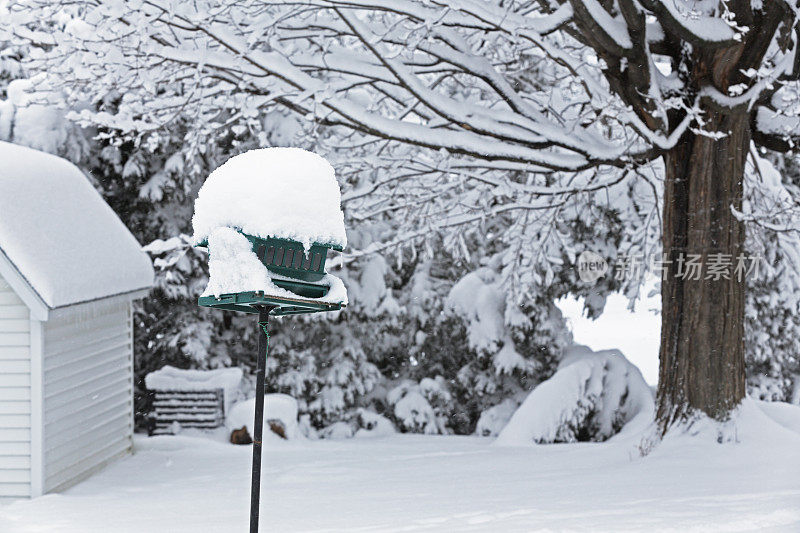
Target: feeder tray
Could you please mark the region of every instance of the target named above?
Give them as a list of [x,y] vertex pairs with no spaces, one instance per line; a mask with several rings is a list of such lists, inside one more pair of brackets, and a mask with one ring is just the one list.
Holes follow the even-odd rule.
[[[346,305],[339,303],[330,303],[302,298],[290,298],[266,295],[262,292],[250,291],[237,293],[223,294],[218,298],[214,296],[200,297],[198,301],[199,306],[231,311],[238,311],[251,314],[258,314],[260,307],[273,308],[271,315],[278,316],[340,310]],[[273,280],[277,284],[277,280]]]

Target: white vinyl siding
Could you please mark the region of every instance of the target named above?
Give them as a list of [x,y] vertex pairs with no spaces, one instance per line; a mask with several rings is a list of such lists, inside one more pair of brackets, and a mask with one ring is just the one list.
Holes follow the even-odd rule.
[[0,276],[0,499],[31,496],[31,396],[30,315],[27,307],[4,279]]
[[43,325],[44,455],[44,491],[48,492],[65,488],[83,479],[106,464],[110,460],[130,450],[132,443],[132,321],[130,301],[100,301],[71,310],[67,308],[55,314]]

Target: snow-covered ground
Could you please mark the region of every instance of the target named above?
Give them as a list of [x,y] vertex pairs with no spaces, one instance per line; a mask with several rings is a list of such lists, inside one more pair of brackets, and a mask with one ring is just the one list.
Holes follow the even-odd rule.
[[[679,436],[666,440],[644,459],[636,451],[640,436],[619,436],[606,443],[509,447],[494,446],[489,438],[406,435],[333,441],[269,442],[266,448],[262,516],[262,531],[527,531],[536,530],[621,531],[800,531],[800,407],[746,403],[734,434],[740,443],[717,444],[709,435]],[[250,447],[231,445],[206,438],[178,436],[136,439],[136,453],[66,492],[0,507],[0,529],[3,533],[56,531],[60,533],[129,532],[231,532],[247,530]]]

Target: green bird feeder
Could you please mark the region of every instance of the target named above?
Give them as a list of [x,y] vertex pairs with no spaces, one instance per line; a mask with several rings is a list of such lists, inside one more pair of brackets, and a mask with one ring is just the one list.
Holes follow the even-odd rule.
[[[256,375],[256,387],[251,484],[250,533],[258,533],[266,360],[268,347],[270,317],[341,310],[346,306],[346,292],[340,281],[325,273],[328,250],[342,251],[346,242],[339,190],[332,167],[318,155],[295,148],[267,148],[244,153],[232,158],[212,173],[198,193],[193,220],[196,246],[208,249],[210,262],[215,259],[215,241],[211,236],[220,230],[238,243],[234,256],[263,273],[253,259],[254,255],[267,272],[268,288],[244,286],[239,291],[207,294],[199,298],[198,304],[203,307],[258,315],[259,334]],[[338,283],[337,292],[331,295],[332,279]],[[225,277],[224,267],[217,267],[216,275]],[[305,237],[305,244],[295,239],[298,234]],[[250,244],[249,249],[244,241],[234,231],[245,237]],[[224,263],[236,270],[235,258],[233,263]],[[219,255],[231,254],[229,249]]]
[[[260,307],[269,306],[273,308],[271,315],[276,316],[338,310],[344,307],[343,303],[333,303],[319,300],[328,294],[329,286],[318,283],[325,275],[324,269],[329,249],[343,251],[340,246],[329,244],[313,244],[306,253],[302,243],[282,238],[263,238],[241,233],[252,243],[252,250],[266,268],[278,276],[272,277],[272,281],[276,286],[295,294],[296,298],[266,294],[261,291],[248,291],[200,297],[198,302],[200,306],[224,310],[258,314]],[[207,242],[201,242],[198,247],[208,247]]]

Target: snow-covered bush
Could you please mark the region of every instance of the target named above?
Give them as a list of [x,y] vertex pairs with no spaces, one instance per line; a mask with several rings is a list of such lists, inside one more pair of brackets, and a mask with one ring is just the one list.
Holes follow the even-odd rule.
[[425,378],[418,383],[406,379],[389,391],[386,397],[387,402],[392,409],[393,417],[403,431],[431,434],[439,434],[448,433],[446,422],[448,412],[451,408],[451,397],[441,376],[435,379]]
[[[788,232],[773,232],[757,224],[747,226],[747,245],[749,253],[762,259],[753,275],[748,276],[745,309],[745,351],[748,395],[762,400],[800,402],[800,397],[793,399],[796,394],[800,396],[800,252],[800,239],[796,234]],[[757,156],[758,173],[753,172],[754,165],[748,164],[749,173],[746,182],[747,204],[752,208],[768,211],[770,206],[791,203],[790,190],[795,196],[800,193],[800,166],[795,158],[781,158],[773,162]],[[787,224],[777,216],[770,222],[778,226]],[[759,187],[753,186],[757,180]]]
[[475,434],[482,436],[497,436],[506,425],[519,406],[518,402],[508,397],[500,403],[485,410],[481,414],[477,424]]
[[356,437],[378,437],[391,435],[396,433],[396,429],[393,423],[386,417],[369,410],[359,408],[357,420],[359,427],[355,434]]
[[[264,425],[264,434],[269,438],[274,435],[282,436],[288,440],[293,440],[305,437],[298,426],[298,408],[297,401],[290,396],[283,394],[266,394],[264,398],[264,411],[263,415]],[[252,439],[253,434],[253,423],[255,416],[255,397],[251,399],[236,403],[226,416],[226,427],[230,432],[244,428]]]
[[466,274],[453,285],[445,301],[442,315],[435,318],[422,347],[425,357],[419,360],[446,378],[456,409],[453,409],[448,424],[457,433],[467,434],[475,432],[478,419],[484,411],[508,398],[518,403],[535,386],[554,372],[564,346],[572,341],[559,310],[543,297],[522,305],[509,301],[507,289],[497,271],[496,261],[490,261],[488,265]]
[[320,438],[327,439],[344,439],[353,437],[355,433],[355,429],[353,425],[344,421],[339,421],[325,427],[319,431]]
[[654,406],[653,395],[638,369],[616,350],[594,352],[583,346],[574,346],[568,350],[553,377],[537,386],[524,401],[498,436],[497,443],[510,445],[586,441],[603,441],[619,432],[623,426],[638,416],[652,418]]
[[[314,326],[306,325],[311,331],[298,339],[284,335],[270,349],[267,368],[269,388],[292,395],[298,399],[301,413],[309,415],[312,424],[319,429],[336,421],[348,419],[351,411],[358,408],[363,397],[370,393],[382,377],[376,366],[367,360],[358,340],[352,338],[344,328],[325,323],[319,323]],[[343,345],[327,345],[320,341],[326,338],[332,340],[337,337],[344,340]],[[304,343],[315,344],[315,348],[302,348]]]
[[320,437],[326,439],[342,439],[354,437],[362,438],[371,437],[379,437],[391,435],[396,433],[396,429],[393,423],[388,418],[368,409],[360,408],[349,413],[346,420],[340,420],[322,429],[319,433]]

